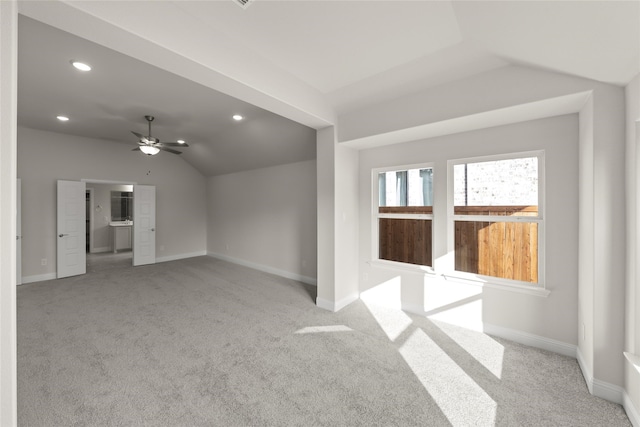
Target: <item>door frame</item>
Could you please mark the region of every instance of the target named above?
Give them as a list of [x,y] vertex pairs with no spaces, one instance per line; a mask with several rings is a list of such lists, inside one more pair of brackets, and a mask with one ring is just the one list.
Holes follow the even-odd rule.
[[[86,184],[95,184],[118,185],[130,185],[134,186],[138,183],[134,181],[103,180],[99,179],[90,179],[84,178],[80,180]],[[94,225],[94,215],[95,211],[93,189],[86,189],[92,191],[91,196],[91,213],[90,224]],[[90,231],[90,253],[94,253],[94,244],[93,225]],[[134,245],[132,245],[132,266],[133,264]],[[135,221],[132,227],[132,234],[135,227]],[[133,196],[135,199],[135,194]]]
[[[93,228],[94,220],[94,188],[86,188],[86,193],[89,193],[89,217],[88,215],[90,231],[89,232],[89,253],[94,253],[94,232]],[[86,234],[86,229],[85,232]]]

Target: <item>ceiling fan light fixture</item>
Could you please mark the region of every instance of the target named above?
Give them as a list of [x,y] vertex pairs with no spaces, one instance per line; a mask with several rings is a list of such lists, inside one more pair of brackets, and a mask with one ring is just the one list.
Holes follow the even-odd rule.
[[155,155],[159,153],[160,149],[154,146],[148,145],[142,145],[144,146],[140,146],[140,151],[147,155]]
[[72,60],[71,63],[75,68],[81,71],[89,71],[92,69],[91,66],[85,63],[78,61],[76,61]]

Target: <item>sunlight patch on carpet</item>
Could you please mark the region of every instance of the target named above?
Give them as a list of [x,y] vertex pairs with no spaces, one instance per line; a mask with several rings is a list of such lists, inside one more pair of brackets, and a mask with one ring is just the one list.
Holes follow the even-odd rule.
[[426,390],[434,400],[453,426],[464,426],[468,425],[483,426],[495,426],[497,403],[421,329],[416,329],[400,349],[400,353]]
[[409,316],[400,310],[383,307],[365,301],[364,303],[377,322],[391,341],[395,341],[413,322]]
[[464,329],[446,323],[433,321],[433,324],[437,327],[454,341],[464,350],[493,374],[496,378],[501,379],[504,355],[504,346],[499,343],[489,336],[479,332]]
[[332,332],[348,332],[354,330],[344,325],[328,325],[326,326],[313,326],[302,328],[294,332],[296,334],[323,333]]

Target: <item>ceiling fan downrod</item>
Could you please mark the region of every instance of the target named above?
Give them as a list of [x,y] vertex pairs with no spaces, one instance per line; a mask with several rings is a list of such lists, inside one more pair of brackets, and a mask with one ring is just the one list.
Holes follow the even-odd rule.
[[149,115],[145,115],[145,118],[148,122],[148,127],[149,131],[148,135],[150,139],[151,137],[151,123],[154,119],[154,116]]

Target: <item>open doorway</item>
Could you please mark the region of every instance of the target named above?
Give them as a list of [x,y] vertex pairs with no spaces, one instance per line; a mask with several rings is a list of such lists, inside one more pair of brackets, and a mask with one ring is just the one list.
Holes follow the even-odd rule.
[[87,242],[86,247],[86,264],[88,273],[113,269],[130,268],[133,264],[133,185],[113,182],[92,182],[86,181],[87,204],[86,229]]
[[[138,185],[130,183],[84,180],[80,181],[57,180],[57,268],[56,277],[61,278],[80,275],[92,270],[93,264],[87,268],[87,255],[103,254],[110,251],[114,255],[99,257],[105,260],[113,259],[113,262],[105,261],[107,267],[116,266],[135,266],[155,264],[156,188],[152,185]],[[93,198],[90,197],[90,209],[89,254],[87,254],[85,242],[86,232],[86,188],[93,188]],[[119,201],[119,205],[112,206],[112,199],[128,199]],[[124,230],[125,237],[120,237]]]

